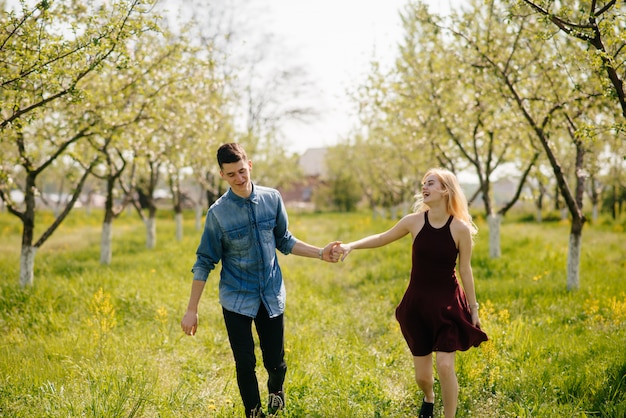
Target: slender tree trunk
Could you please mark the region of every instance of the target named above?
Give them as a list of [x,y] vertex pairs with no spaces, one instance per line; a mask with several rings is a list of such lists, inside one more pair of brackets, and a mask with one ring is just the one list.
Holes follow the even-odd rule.
[[578,289],[580,280],[579,270],[581,253],[582,239],[582,229],[583,223],[579,221],[573,220],[571,228],[569,242],[567,265],[567,290],[573,290]]
[[203,210],[202,204],[198,203],[195,208],[195,227],[196,231],[200,231],[202,230],[202,226]]
[[176,213],[175,215],[176,235],[176,240],[178,241],[182,241],[183,237],[183,214],[181,213]]
[[543,199],[544,195],[542,191],[540,190],[539,194],[540,193],[535,202],[536,210],[536,222],[541,223],[543,219],[542,213],[543,207]]
[[145,224],[146,226],[146,246],[148,249],[152,249],[156,248],[156,242],[157,238],[156,231],[156,217],[152,216],[146,218]]
[[102,225],[101,237],[100,254],[100,263],[103,265],[110,265],[112,258],[112,222],[108,222],[104,221]]
[[100,263],[103,265],[110,265],[112,258],[112,227],[115,216],[114,211],[114,184],[118,176],[108,176],[106,183],[106,198],[104,210],[104,215],[101,232],[100,255]]
[[20,283],[22,287],[31,286],[34,284],[34,268],[35,256],[37,251],[37,247],[27,245],[23,245],[21,249],[20,264]]
[[500,258],[501,254],[500,235],[501,228],[502,216],[498,214],[492,214],[487,217],[489,233],[489,244],[490,258]]
[[396,205],[392,205],[390,209],[390,216],[392,220],[394,220],[398,219],[398,206]]

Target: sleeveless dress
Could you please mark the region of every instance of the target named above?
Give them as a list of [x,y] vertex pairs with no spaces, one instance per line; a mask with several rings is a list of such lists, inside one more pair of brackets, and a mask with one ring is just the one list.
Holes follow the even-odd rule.
[[465,294],[456,277],[455,269],[458,252],[450,230],[452,215],[443,227],[438,229],[431,226],[428,219],[428,212],[424,212],[425,223],[415,238],[412,247],[412,266],[410,282],[401,302],[396,309],[396,318],[400,325],[401,330],[413,356],[422,356],[438,351],[445,352],[464,351],[488,339],[487,335],[479,328],[474,326],[471,321],[471,314]]

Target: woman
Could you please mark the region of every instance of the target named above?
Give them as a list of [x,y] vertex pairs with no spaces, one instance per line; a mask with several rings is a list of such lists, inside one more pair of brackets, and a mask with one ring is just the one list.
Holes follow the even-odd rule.
[[[481,330],[473,276],[470,262],[474,235],[478,232],[469,213],[467,201],[454,174],[445,169],[431,169],[425,175],[422,182],[422,193],[417,200],[415,212],[404,217],[389,230],[346,244],[342,244],[334,251],[342,251],[342,262],[352,250],[381,247],[399,239],[410,233],[413,239],[412,252],[412,266],[410,282],[403,298],[396,310],[396,317],[414,358],[415,380],[425,396],[418,417],[423,418],[433,417],[434,398],[433,355],[435,352],[445,418],[455,417],[458,398],[458,383],[455,370],[455,353],[459,350],[464,351],[488,339],[487,335]],[[463,286],[462,290],[456,278],[457,256],[458,260],[458,270]]]

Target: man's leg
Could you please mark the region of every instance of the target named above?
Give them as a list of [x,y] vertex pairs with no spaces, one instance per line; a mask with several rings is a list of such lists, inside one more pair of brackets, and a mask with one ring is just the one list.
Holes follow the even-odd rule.
[[254,342],[252,334],[251,326],[253,318],[249,317],[223,309],[223,313],[227,331],[236,366],[237,382],[247,416],[256,408],[261,404],[257,378],[255,373],[256,359],[254,351]]
[[274,318],[270,318],[265,307],[261,305],[255,321],[257,331],[262,352],[264,365],[268,373],[268,392],[271,394],[280,394],[281,399],[284,404],[283,385],[285,378],[287,367],[284,357],[284,316],[282,315]]

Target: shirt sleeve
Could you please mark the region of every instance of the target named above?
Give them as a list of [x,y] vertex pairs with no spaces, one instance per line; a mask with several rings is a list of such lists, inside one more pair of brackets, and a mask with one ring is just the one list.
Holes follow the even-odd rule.
[[274,232],[276,243],[276,248],[282,253],[286,255],[291,253],[292,250],[297,241],[292,235],[288,229],[288,218],[286,210],[280,195],[278,197],[278,204],[276,220],[276,226]]
[[201,241],[196,252],[196,260],[191,270],[194,275],[193,280],[206,281],[210,272],[214,269],[216,264],[221,260],[222,254],[222,234],[220,226],[212,212],[210,210],[207,215]]

